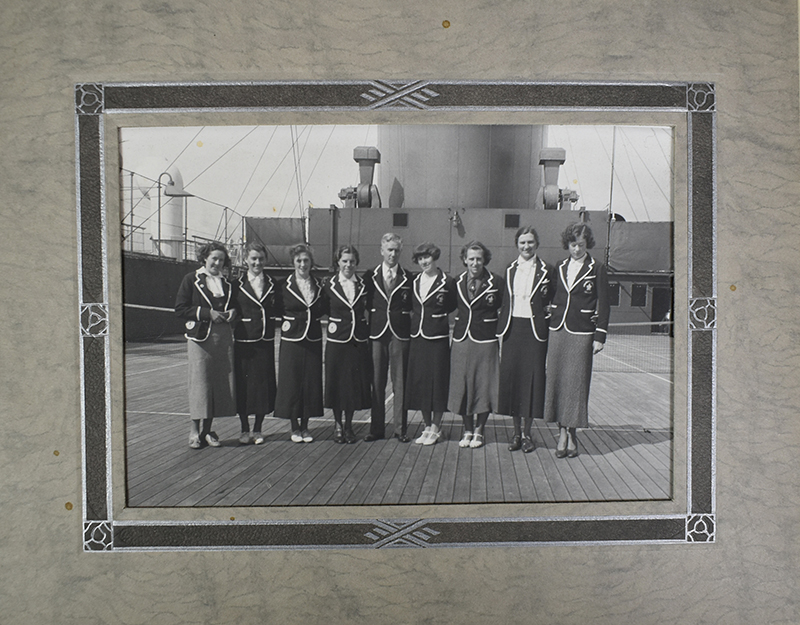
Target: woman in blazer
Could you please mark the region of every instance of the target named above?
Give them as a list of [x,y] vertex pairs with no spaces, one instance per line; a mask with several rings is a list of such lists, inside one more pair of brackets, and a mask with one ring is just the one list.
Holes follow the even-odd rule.
[[423,270],[414,277],[412,288],[411,338],[405,392],[406,405],[409,410],[420,410],[426,428],[414,442],[423,445],[434,445],[441,437],[441,423],[443,412],[447,410],[450,369],[449,321],[448,314],[456,309],[456,293],[454,280],[442,272],[436,265],[442,250],[432,243],[422,243],[415,250],[411,259]]
[[311,274],[313,258],[310,248],[305,244],[297,244],[288,250],[295,270],[282,283],[279,289],[279,295],[282,317],[277,396],[274,416],[291,420],[291,440],[297,443],[312,442],[313,438],[308,429],[309,418],[323,416],[322,373],[322,333],[320,319],[326,312],[326,305],[322,293],[322,283]]
[[514,436],[509,446],[510,451],[521,450],[525,453],[531,453],[535,448],[531,432],[533,419],[543,419],[545,388],[545,370],[548,334],[548,327],[546,307],[552,298],[551,269],[536,253],[539,243],[538,235],[532,226],[524,226],[516,232],[515,241],[520,256],[507,267],[505,276],[506,292],[498,326],[498,337],[503,341],[500,368],[500,384],[498,413],[512,416],[514,428]]
[[369,327],[366,319],[367,295],[364,281],[354,273],[359,262],[359,252],[354,246],[346,245],[339,248],[336,257],[339,272],[325,282],[324,293],[328,306],[328,319],[325,361],[325,406],[332,409],[335,419],[334,442],[352,444],[357,440],[352,428],[352,419],[355,411],[371,408],[372,359],[368,341]]
[[[237,398],[237,410],[241,425],[240,444],[247,444],[251,440],[257,445],[263,443],[262,424],[265,416],[274,410],[276,390],[275,367],[275,344],[276,286],[273,280],[264,270],[267,260],[267,250],[261,243],[251,242],[245,247],[247,272],[242,274],[235,284],[234,297],[239,320],[234,328],[235,347],[234,351]],[[255,419],[251,436],[249,425],[249,414],[254,414]]]
[[567,227],[562,234],[562,244],[570,256],[559,264],[555,273],[555,291],[550,308],[551,312],[545,400],[545,421],[558,422],[560,428],[556,458],[575,457],[579,454],[575,429],[588,427],[588,403],[593,355],[601,351],[606,340],[610,310],[606,267],[587,253],[595,244],[591,229],[584,223],[576,223]]
[[236,413],[235,393],[233,335],[230,324],[236,317],[232,295],[232,286],[223,275],[223,269],[231,263],[225,246],[218,242],[204,244],[198,251],[197,257],[202,266],[184,277],[176,296],[175,313],[185,321],[187,343],[189,408],[191,420],[190,447],[196,449],[206,445],[219,448],[221,442],[211,428],[213,417],[230,416]]
[[490,412],[498,408],[498,379],[499,375],[497,327],[498,313],[503,301],[504,285],[502,278],[489,272],[485,267],[491,261],[491,252],[480,241],[472,241],[461,249],[461,258],[467,268],[459,277],[456,283],[458,307],[454,325],[448,405],[450,411],[461,415],[465,430],[458,446],[476,448],[484,445],[484,427]]

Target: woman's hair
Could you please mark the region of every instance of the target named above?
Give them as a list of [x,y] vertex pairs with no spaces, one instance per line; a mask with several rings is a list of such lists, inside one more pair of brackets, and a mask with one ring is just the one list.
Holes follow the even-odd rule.
[[491,260],[492,256],[491,252],[484,244],[477,240],[473,240],[462,247],[460,254],[461,261],[466,265],[466,260],[469,250],[478,250],[482,251],[484,263],[484,265],[488,265]]
[[251,251],[256,251],[264,255],[265,259],[268,257],[267,248],[261,243],[256,241],[248,242],[245,248],[245,256],[248,256]]
[[592,249],[595,245],[595,241],[590,227],[583,223],[572,223],[563,231],[561,236],[563,249],[568,249],[570,243],[576,241],[582,237],[585,239],[587,249]]
[[200,246],[197,250],[197,259],[201,264],[205,265],[207,259],[210,254],[215,251],[222,251],[225,256],[224,266],[227,267],[231,265],[230,257],[224,245],[217,241],[212,241]]
[[412,261],[418,264],[419,257],[427,256],[431,256],[434,261],[436,261],[440,258],[441,252],[440,248],[434,244],[429,242],[425,242],[416,247],[412,255]]
[[311,261],[312,267],[314,264],[314,258],[310,246],[304,243],[299,243],[294,245],[289,248],[289,254],[293,263],[295,258],[301,254],[306,253],[309,257]]
[[539,243],[539,238],[537,233],[533,226],[527,225],[528,226],[523,226],[518,229],[515,234],[515,245],[517,245],[520,237],[525,234],[533,234],[535,244],[538,249]]
[[336,254],[336,262],[340,261],[344,254],[352,254],[355,259],[356,265],[358,265],[360,261],[360,256],[358,250],[352,245],[347,244],[339,247]]

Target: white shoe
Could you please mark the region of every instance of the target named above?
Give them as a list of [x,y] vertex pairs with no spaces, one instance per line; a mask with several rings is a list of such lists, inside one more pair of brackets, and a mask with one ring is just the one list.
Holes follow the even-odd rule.
[[439,440],[441,436],[441,432],[431,430],[428,434],[427,439],[422,443],[424,446],[428,446],[436,444]]
[[189,444],[190,448],[194,449],[198,449],[201,447],[201,443],[199,434],[191,434],[190,436],[190,440]]
[[264,435],[260,432],[253,432],[252,435],[253,439],[253,443],[256,445],[260,445],[264,443],[265,439]]
[[239,443],[244,445],[249,444],[249,443],[251,439],[251,435],[249,431],[247,432],[241,432],[240,436],[238,440]]
[[308,430],[305,430],[301,432],[302,441],[306,443],[310,443],[314,440],[312,436]]
[[300,431],[293,431],[291,435],[291,441],[297,443],[302,443],[303,441],[303,437]]
[[484,444],[484,436],[479,433],[475,433],[470,444],[470,448],[481,448]]
[[416,438],[414,441],[415,444],[425,444],[431,432],[431,426],[427,426],[422,433],[420,437]]
[[207,443],[210,447],[220,447],[221,444],[215,432],[210,432],[206,434],[205,439]]
[[472,441],[473,433],[469,431],[465,431],[462,438],[459,442],[459,447],[463,448],[470,447]]

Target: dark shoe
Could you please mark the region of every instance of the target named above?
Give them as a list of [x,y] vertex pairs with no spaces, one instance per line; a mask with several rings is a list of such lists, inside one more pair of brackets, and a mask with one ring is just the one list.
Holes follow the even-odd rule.
[[557,448],[555,453],[555,457],[558,458],[563,458],[567,457],[567,453],[568,453],[566,448],[562,449]]
[[352,429],[349,428],[344,431],[344,439],[347,444],[353,444],[357,442],[357,438],[355,434]]
[[334,442],[339,444],[343,444],[345,442],[345,438],[344,433],[341,425],[336,425],[335,429],[334,438]]
[[364,442],[371,442],[384,439],[384,435],[377,435],[372,433],[368,433],[364,438]]
[[574,458],[579,455],[578,444],[576,432],[573,428],[570,433],[573,441],[575,445],[575,449],[567,449],[567,458]]
[[524,453],[530,453],[535,450],[535,445],[532,439],[526,436],[522,438],[521,448]]
[[395,437],[402,443],[409,443],[411,440],[407,433],[403,432],[399,434],[395,434]]
[[522,441],[521,436],[515,435],[512,440],[508,448],[509,451],[516,451],[522,448]]

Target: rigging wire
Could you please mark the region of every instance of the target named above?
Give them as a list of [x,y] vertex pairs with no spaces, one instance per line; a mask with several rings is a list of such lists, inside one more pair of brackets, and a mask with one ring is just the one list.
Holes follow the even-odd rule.
[[246,134],[227,150],[209,165],[190,181],[184,184],[184,188],[188,187],[190,184],[196,180],[217,163],[229,153],[243,141],[259,127],[255,126]]
[[241,200],[246,191],[250,184],[272,141],[277,131],[278,127],[276,125],[273,129],[272,135],[269,138],[258,160],[251,173],[251,174],[243,188],[241,193],[234,206],[234,209],[238,207]]
[[[634,151],[640,162],[652,179],[661,194],[667,201],[671,209],[674,207],[671,199],[664,191],[661,187],[658,180],[651,170],[647,163],[646,159],[641,156],[634,143],[629,142],[628,145]],[[672,171],[672,167],[670,162],[670,171]],[[660,141],[659,146],[660,148]],[[635,169],[634,174],[635,176]]]
[[628,142],[624,142],[623,146],[631,171],[632,175],[642,202],[642,206],[645,212],[648,221],[652,221],[648,210],[646,201],[639,182],[628,148]]

